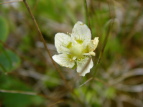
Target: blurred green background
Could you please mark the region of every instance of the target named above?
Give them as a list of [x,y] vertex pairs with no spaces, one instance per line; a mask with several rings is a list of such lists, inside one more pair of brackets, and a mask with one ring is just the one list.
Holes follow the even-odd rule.
[[[61,32],[68,33],[66,32],[71,32],[74,25],[78,20],[86,23],[86,17],[88,17],[89,26],[92,32],[92,38],[99,37],[99,44],[96,50],[96,56],[93,58],[94,66],[89,74],[84,77],[79,77],[75,69],[70,69],[58,66],[60,69],[66,80],[66,85],[53,65],[47,52],[46,51],[33,22],[23,2],[22,1],[4,4],[0,4],[0,107],[142,107],[143,105],[143,0],[87,0],[88,13],[86,16],[84,0],[27,0],[32,12],[33,13],[43,35],[49,49],[52,55],[57,54],[54,44],[54,37],[56,33]],[[0,3],[9,2],[13,0],[0,0]],[[98,65],[97,63],[100,55],[102,57]]]

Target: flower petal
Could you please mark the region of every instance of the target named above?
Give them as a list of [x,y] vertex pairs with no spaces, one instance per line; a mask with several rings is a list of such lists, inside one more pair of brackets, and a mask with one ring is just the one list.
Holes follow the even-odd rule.
[[78,72],[80,76],[85,76],[85,74],[90,72],[90,70],[93,66],[93,62],[91,58],[86,57],[80,61],[77,61],[77,72]]
[[70,57],[66,54],[58,54],[60,55],[55,55],[52,57],[55,62],[62,66],[66,67],[71,68],[75,65],[74,60],[70,59]]
[[74,26],[73,30],[72,31],[71,38],[77,42],[80,43],[88,44],[90,42],[91,38],[91,32],[87,25],[83,24],[82,22],[78,21]]
[[92,41],[88,44],[88,48],[89,52],[92,52],[96,49],[99,42],[99,38],[97,37],[95,37],[94,40],[90,40]]
[[55,45],[58,52],[59,53],[68,53],[69,51],[68,46],[70,46],[71,42],[71,37],[69,35],[62,33],[57,33],[55,36]]

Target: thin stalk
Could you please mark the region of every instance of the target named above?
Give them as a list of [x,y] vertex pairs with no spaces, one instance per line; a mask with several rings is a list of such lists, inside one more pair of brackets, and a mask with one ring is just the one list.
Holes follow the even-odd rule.
[[58,99],[51,97],[47,96],[43,94],[32,92],[25,91],[15,90],[8,90],[0,89],[0,93],[5,93],[18,94],[28,95],[35,96],[39,96],[53,101],[56,101]]
[[77,88],[79,88],[86,84],[94,78],[92,77],[87,80],[82,84]]
[[[114,21],[112,21],[108,29],[105,39],[104,38],[103,46],[100,52],[97,62],[95,66],[96,70],[97,70],[99,64],[103,55],[107,42],[111,31],[111,29],[113,25]],[[97,74],[97,72],[94,72],[93,75]]]
[[[101,61],[102,55],[103,55],[106,45],[108,41],[108,39],[111,31],[111,29],[114,23],[114,20],[111,22],[111,24],[109,25],[109,28],[107,29],[107,32],[104,41],[103,41],[103,45],[101,50],[96,65],[95,65],[95,70],[96,72],[93,72],[93,74],[91,75],[96,76],[99,70],[97,70],[98,69],[98,66],[100,62]],[[114,18],[114,15],[115,15],[112,10],[113,10],[113,8],[111,8],[110,4],[111,4],[111,0],[108,1],[108,7],[109,7],[110,17],[112,19]],[[97,80],[95,77],[94,79],[90,79],[91,80],[90,83],[88,84],[88,87],[87,87],[86,94],[87,94],[87,92],[89,90],[90,87],[89,86],[91,86],[91,83],[93,82],[93,80]],[[98,79],[98,82],[100,80],[100,82],[102,81],[102,83],[104,83],[105,84],[105,82],[102,81],[102,80]],[[91,98],[90,101],[91,101]],[[92,77],[91,78],[92,78]],[[89,79],[88,79],[89,80]]]
[[[101,59],[105,49],[106,45],[108,41],[109,36],[111,31],[111,29],[114,23],[114,19],[109,26],[108,30],[107,28],[107,33],[103,42],[103,45],[98,58],[97,62],[95,66],[95,71],[97,72],[93,72],[93,74],[91,75],[95,76],[96,75],[98,71],[97,71],[99,63],[100,63]],[[84,85],[90,81],[97,79],[96,80],[98,79],[97,78],[93,77],[90,77],[89,79],[79,86],[80,87]],[[113,18],[114,18],[113,15],[114,17],[114,13],[112,13],[112,10],[110,6],[110,3],[108,3],[110,13],[110,17]],[[103,81],[99,79],[97,80]],[[90,62],[86,63],[88,64]],[[83,68],[83,70],[84,70],[84,69]],[[87,65],[86,65],[86,66],[87,66]]]
[[[111,0],[110,1],[109,3],[108,1],[108,5],[110,14],[110,18],[113,19],[113,20],[110,24],[107,30],[107,32],[105,38],[103,42],[103,45],[100,52],[97,62],[95,66],[96,70],[97,69],[97,65],[98,66],[100,62],[105,49],[106,45],[108,41],[109,36],[111,31],[112,26],[113,28],[114,21],[114,13],[112,13],[113,8],[111,8],[110,4]],[[94,74],[98,72],[94,72],[93,75],[96,75]]]
[[105,85],[105,86],[109,86],[108,87],[112,85],[108,84],[102,80],[98,78],[94,77],[90,77],[90,78],[78,87],[76,88],[79,88],[86,84],[92,80],[95,80]]
[[66,84],[66,82],[65,78],[56,64],[52,58],[52,56],[49,49],[48,48],[43,36],[38,24],[29,6],[26,0],[23,0],[24,3],[32,19],[39,34],[40,38],[41,39],[48,54],[49,55],[52,62],[56,69],[59,73],[61,77],[64,81]]
[[33,96],[37,95],[37,93],[31,92],[20,91],[14,90],[6,90],[0,89],[0,93],[9,93],[18,94],[31,95],[35,95]]
[[88,11],[87,2],[88,1],[84,0],[84,5],[85,13],[85,17],[86,23],[89,27],[90,29],[90,24]]

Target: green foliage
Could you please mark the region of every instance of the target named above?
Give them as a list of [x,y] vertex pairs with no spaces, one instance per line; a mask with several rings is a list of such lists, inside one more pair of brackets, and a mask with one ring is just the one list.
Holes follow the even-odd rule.
[[[104,32],[105,28],[104,30],[104,27],[110,18],[109,17],[109,12],[107,8],[104,9],[100,10],[102,9],[97,9],[91,18],[91,26],[92,32],[94,35],[93,34],[94,37],[99,36],[101,37],[103,32]],[[104,38],[100,38],[100,40],[102,39]]]
[[115,97],[116,91],[114,88],[110,87],[105,91],[104,95],[106,96],[106,97],[111,99]]
[[0,40],[4,42],[4,40],[5,42],[8,36],[8,27],[7,22],[4,17],[0,16]]
[[109,54],[112,55],[116,55],[114,54],[119,55],[123,52],[123,48],[122,45],[117,38],[110,37],[109,40],[109,41],[113,41],[112,42],[108,42],[106,47],[105,51],[109,56]]
[[[33,42],[30,36],[31,35],[27,35],[25,36],[24,36],[19,47],[20,47],[20,49],[24,52],[28,52],[31,48],[32,50],[32,47],[33,43],[32,45]],[[25,46],[25,44],[26,44],[26,45]]]
[[39,3],[38,8],[37,6],[37,11],[35,12],[38,12],[42,15],[46,16],[46,17],[54,20],[59,21],[61,22],[63,18],[64,13],[66,12],[65,5],[62,3],[65,1],[61,0],[57,0],[55,1],[51,0],[45,1],[46,0],[41,0]]
[[[40,104],[44,101],[43,100],[41,97],[28,95],[21,94],[9,93],[0,93],[0,100],[2,100],[2,104],[6,107],[25,107],[29,106],[34,103],[35,106]],[[32,90],[31,88],[24,83],[17,79],[7,75],[0,75],[0,89],[15,90],[22,91],[26,91],[31,92]]]
[[17,68],[20,64],[20,60],[19,56],[18,56],[14,53],[12,51],[3,49],[3,51],[1,51],[0,56],[0,71],[10,72]]
[[[47,76],[46,77],[43,81],[43,82],[45,85],[46,86],[50,88],[53,88],[57,86],[58,85],[60,85],[60,81],[59,81],[57,73],[54,73],[57,71],[53,71],[52,69],[50,70],[46,73]],[[49,77],[49,75],[50,75],[50,76]],[[51,77],[52,77],[52,78],[51,79]]]

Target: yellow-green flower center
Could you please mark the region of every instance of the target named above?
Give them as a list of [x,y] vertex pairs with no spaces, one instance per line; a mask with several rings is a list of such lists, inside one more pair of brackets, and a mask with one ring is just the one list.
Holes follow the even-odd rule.
[[77,57],[82,57],[83,55],[84,48],[82,44],[76,43],[74,43],[70,49],[70,53],[74,56]]

